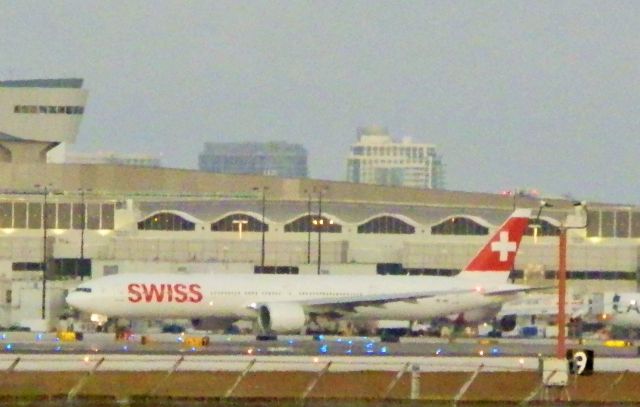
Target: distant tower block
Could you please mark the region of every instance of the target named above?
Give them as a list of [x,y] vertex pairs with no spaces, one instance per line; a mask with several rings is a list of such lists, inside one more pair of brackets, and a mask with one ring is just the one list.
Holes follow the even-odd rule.
[[408,136],[399,141],[395,141],[389,133],[387,128],[379,126],[359,127],[357,133],[358,138],[357,142],[351,146],[349,155],[347,159],[347,182],[401,186],[426,189],[444,189],[444,167],[441,157],[437,155],[435,145],[423,143],[414,143]]
[[33,80],[0,81],[0,162],[29,163],[45,163],[48,151],[63,142],[72,144],[77,136],[87,100],[88,92],[82,88],[83,79],[37,79]]

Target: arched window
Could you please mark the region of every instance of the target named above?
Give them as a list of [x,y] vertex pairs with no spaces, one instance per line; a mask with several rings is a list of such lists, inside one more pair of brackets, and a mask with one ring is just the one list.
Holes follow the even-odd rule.
[[307,232],[311,231],[316,232],[321,228],[323,233],[341,233],[342,229],[342,226],[331,219],[324,216],[319,218],[317,215],[304,215],[289,223],[284,226],[284,232]]
[[[240,225],[242,225],[242,231],[247,232],[261,232],[262,222],[254,217],[246,214],[236,213],[227,216],[215,222],[211,223],[211,231],[229,232],[240,230]],[[264,228],[265,232],[269,230],[269,225],[265,223]]]
[[372,219],[358,226],[358,233],[390,234],[411,234],[415,233],[415,227],[395,217],[384,215]]
[[472,219],[467,217],[460,216],[458,217],[451,217],[438,224],[431,227],[431,234],[438,235],[488,235],[488,227],[482,225]]
[[173,213],[165,212],[159,212],[139,222],[138,223],[138,230],[152,230],[175,231],[191,231],[195,230],[195,223]]
[[546,220],[542,219],[534,220],[536,219],[531,219],[529,223],[529,227],[525,230],[525,235],[530,236],[534,236],[534,230],[536,230],[536,236],[559,236],[560,232],[560,228]]

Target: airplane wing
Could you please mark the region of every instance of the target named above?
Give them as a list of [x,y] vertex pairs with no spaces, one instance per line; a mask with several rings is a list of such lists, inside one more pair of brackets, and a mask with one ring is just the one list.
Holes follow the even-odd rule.
[[519,293],[526,293],[530,292],[548,290],[557,288],[557,286],[543,286],[537,287],[515,286],[510,287],[505,287],[487,291],[483,291],[483,294],[489,296],[494,296],[507,295]]
[[[384,306],[384,304],[396,302],[415,302],[419,299],[443,295],[456,294],[461,294],[477,292],[477,289],[470,289],[460,289],[432,291],[424,291],[390,294],[377,294],[357,296],[316,298],[307,300],[295,300],[296,303],[306,308],[311,312],[325,313],[338,312],[355,312],[355,307],[366,306]],[[252,303],[247,308],[257,309],[260,304]]]
[[[433,291],[420,291],[403,293],[387,294],[374,294],[358,296],[314,298],[307,300],[295,300],[294,302],[306,308],[308,312],[325,313],[329,313],[336,312],[341,313],[356,312],[356,307],[363,307],[368,306],[381,307],[388,303],[401,302],[408,302],[413,303],[420,299],[438,296],[466,294],[477,292],[487,295],[507,295],[519,293],[553,288],[555,287],[538,287],[516,286],[511,285],[502,287],[491,291],[483,291],[478,288],[469,288]],[[254,303],[247,307],[249,308],[256,309],[262,304]]]
[[513,285],[509,285],[488,291],[485,291],[480,288],[471,288],[434,291],[423,291],[395,294],[378,294],[338,298],[334,297],[320,298],[300,301],[299,303],[304,306],[349,306],[353,307],[360,306],[368,306],[383,305],[387,303],[406,301],[404,302],[414,302],[419,299],[438,296],[479,292],[484,295],[493,296],[505,295],[552,289],[556,288],[555,286],[533,287]]
[[455,294],[462,294],[476,292],[476,289],[454,289],[443,291],[423,291],[392,294],[377,294],[336,298],[336,297],[319,298],[300,301],[297,302],[305,307],[314,308],[331,308],[340,309],[346,311],[355,311],[355,307],[362,306],[383,306],[384,304],[396,302],[415,302],[419,299],[437,296]]

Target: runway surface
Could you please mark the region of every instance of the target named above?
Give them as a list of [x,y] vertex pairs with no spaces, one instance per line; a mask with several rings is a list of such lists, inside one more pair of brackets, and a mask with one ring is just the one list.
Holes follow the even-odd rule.
[[[61,341],[55,334],[13,333],[0,333],[0,353],[27,354],[52,353],[77,354],[92,353],[127,354],[180,354],[191,353],[211,355],[255,355],[321,356],[328,355],[357,356],[514,356],[551,356],[555,354],[556,344],[554,339],[529,339],[523,338],[505,339],[490,339],[460,338],[453,340],[438,338],[403,338],[397,343],[380,342],[380,338],[319,336],[315,338],[310,336],[279,336],[277,340],[259,341],[254,336],[244,335],[207,335],[208,345],[202,347],[204,335],[157,334],[145,336],[145,345],[140,335],[134,335],[125,340],[116,341],[114,334],[85,334],[82,341]],[[631,358],[638,356],[638,348],[631,342],[618,341],[607,343],[593,340],[580,343],[573,341],[567,341],[567,348],[580,349],[593,349],[598,356]]]

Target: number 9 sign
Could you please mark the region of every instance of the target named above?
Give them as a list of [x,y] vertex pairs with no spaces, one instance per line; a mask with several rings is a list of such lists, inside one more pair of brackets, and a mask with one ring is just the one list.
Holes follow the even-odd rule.
[[593,373],[594,351],[589,349],[575,350],[569,349],[571,350],[567,350],[566,357],[569,362],[569,367],[570,373],[578,375],[590,375]]

